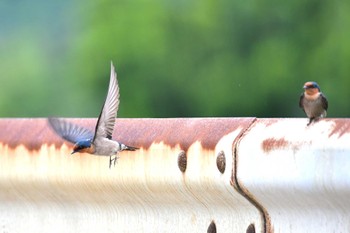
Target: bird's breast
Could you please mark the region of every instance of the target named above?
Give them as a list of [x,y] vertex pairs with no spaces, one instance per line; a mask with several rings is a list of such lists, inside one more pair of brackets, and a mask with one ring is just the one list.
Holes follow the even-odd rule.
[[90,147],[82,149],[80,152],[82,153],[86,153],[93,154],[95,153],[95,147],[96,146],[92,145]]
[[308,98],[307,99],[306,95],[303,101],[303,107],[306,114],[309,118],[314,117],[318,117],[322,115],[325,116],[326,112],[323,108],[322,103],[321,96],[319,95],[318,94],[316,98],[315,98],[312,96]]
[[99,155],[103,155],[108,156],[115,155],[119,150],[120,152],[120,145],[118,142],[105,138],[107,139],[97,140],[96,139],[95,146],[96,149],[94,154]]

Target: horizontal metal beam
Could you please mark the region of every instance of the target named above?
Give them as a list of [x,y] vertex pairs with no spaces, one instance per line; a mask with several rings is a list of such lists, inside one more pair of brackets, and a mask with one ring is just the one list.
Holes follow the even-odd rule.
[[[120,152],[117,166],[108,169],[109,158],[87,154],[70,154],[73,145],[64,142],[49,128],[45,119],[0,119],[0,220],[2,232],[205,232],[350,232],[350,198],[350,152],[349,141],[350,119],[323,119],[309,126],[306,119],[207,118],[176,118],[172,119],[117,119],[113,139],[141,149],[135,152]],[[93,130],[97,119],[66,119]]]
[[[12,232],[163,232],[241,232],[265,231],[262,214],[249,200],[234,189],[232,182],[235,144],[241,135],[253,122],[255,118],[202,118],[193,119],[117,119],[114,135],[114,139],[141,149],[136,152],[122,152],[116,166],[108,169],[109,157],[95,156],[88,154],[70,155],[72,147],[52,132],[45,119],[0,119],[0,217],[3,231]],[[70,121],[94,130],[96,119],[70,119]]]
[[257,202],[265,214],[267,232],[350,232],[350,127],[350,119],[323,119],[309,126],[306,119],[257,119],[237,146],[237,170],[236,177],[241,189],[244,189],[246,194]]

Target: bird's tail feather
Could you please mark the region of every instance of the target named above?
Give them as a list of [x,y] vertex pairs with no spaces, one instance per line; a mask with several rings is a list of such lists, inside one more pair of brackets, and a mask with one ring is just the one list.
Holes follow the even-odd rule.
[[140,148],[125,145],[123,143],[122,148],[122,150],[134,151],[139,149]]

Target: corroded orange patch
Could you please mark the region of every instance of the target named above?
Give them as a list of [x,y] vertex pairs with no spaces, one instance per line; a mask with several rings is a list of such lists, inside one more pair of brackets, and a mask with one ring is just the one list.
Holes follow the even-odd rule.
[[[243,132],[251,125],[255,118],[183,118],[161,119],[120,119],[116,119],[115,128],[113,134],[113,139],[124,144],[140,148],[148,149],[152,143],[163,143],[172,147],[179,145],[185,152],[194,142],[199,141],[204,149],[214,149],[219,140],[224,136],[238,129]],[[60,148],[65,141],[55,134],[49,126],[46,119],[35,119],[0,119],[0,142],[8,145],[13,148],[21,144],[30,150],[39,150],[43,144],[54,145]],[[98,119],[65,119],[68,121],[87,128],[94,132],[95,125]]]
[[285,140],[284,138],[277,139],[271,138],[267,138],[269,139],[265,139],[262,143],[262,148],[265,153],[267,153],[273,150],[282,149],[283,149],[290,145],[290,142]]

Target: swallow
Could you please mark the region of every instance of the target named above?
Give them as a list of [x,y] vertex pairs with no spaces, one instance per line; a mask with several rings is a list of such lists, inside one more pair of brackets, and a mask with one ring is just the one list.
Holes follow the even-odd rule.
[[117,154],[122,151],[126,150],[130,151],[134,151],[140,148],[129,146],[122,143],[112,140],[112,134],[114,129],[115,121],[119,105],[119,89],[116,71],[111,61],[111,69],[108,93],[96,124],[94,133],[86,128],[79,126],[58,118],[48,118],[49,124],[58,135],[64,139],[74,144],[72,154],[79,152],[82,153],[87,153],[102,156],[110,156],[109,167],[110,169],[113,161],[114,163],[114,167],[118,158]]
[[326,117],[327,113],[328,106],[328,102],[327,99],[321,91],[319,85],[315,82],[309,81],[311,82],[306,82],[303,87],[304,91],[300,96],[299,107],[303,109],[309,119],[307,126],[309,126],[313,121],[317,121],[319,118]]

